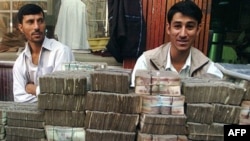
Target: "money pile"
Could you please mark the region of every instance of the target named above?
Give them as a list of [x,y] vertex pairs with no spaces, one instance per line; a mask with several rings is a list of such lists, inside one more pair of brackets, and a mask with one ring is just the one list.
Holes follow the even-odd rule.
[[140,133],[152,134],[165,135],[184,135],[188,134],[188,132],[186,126],[186,116],[184,115],[177,115],[179,116],[171,115],[163,115],[157,114],[159,115],[147,114],[142,114],[140,117]]
[[91,78],[92,82],[91,83],[92,87],[92,91],[99,91],[115,93],[120,93],[125,94],[129,93],[130,78],[131,70],[121,69],[108,69],[104,70],[97,70],[92,72],[94,73],[91,73]]
[[112,93],[97,91],[88,91],[86,98],[86,100],[85,109],[91,111],[113,112],[117,113],[130,114],[137,114],[141,112],[141,107],[142,101],[140,96],[133,93],[126,94]]
[[55,94],[68,95],[82,95],[86,94],[87,90],[87,83],[90,81],[88,77],[89,77],[89,72],[81,71],[57,71],[55,72],[49,73],[43,76],[39,77],[40,91],[40,93],[44,94],[45,93]]
[[91,129],[87,129],[86,132],[86,141],[134,141],[135,139],[135,132],[126,132],[111,130],[99,130]]
[[231,82],[223,80],[209,79],[204,79],[191,78],[187,79],[183,79],[182,90],[183,94],[186,98],[186,102],[187,108],[186,106],[187,125],[189,133],[188,138],[192,140],[197,140],[220,141],[224,139],[224,132],[223,127],[227,124],[239,124],[239,119],[241,111],[240,105],[245,93],[245,89]]
[[170,71],[155,71],[141,70],[137,70],[135,76],[135,93],[141,96],[143,101],[142,102],[142,113],[155,114],[183,115],[184,113],[184,107],[185,97],[181,95],[181,80],[178,74],[174,72]]
[[250,101],[243,100],[245,101],[242,101],[241,105],[241,109],[239,123],[241,125],[250,125]]
[[5,117],[5,120],[2,120],[6,122],[5,129],[1,127],[1,138],[5,137],[3,138],[6,140],[14,141],[23,140],[46,141],[46,139],[44,127],[44,112],[43,110],[39,110],[36,103],[25,103],[5,102],[1,101],[0,105],[4,104],[4,106],[1,106],[1,111],[2,117]]
[[170,71],[155,71],[141,70],[137,70],[135,76],[135,93],[138,94],[160,95],[177,96],[181,95],[180,89],[181,83],[181,81],[179,76],[177,73]]
[[1,117],[0,122],[0,140],[4,140],[6,135],[6,129],[5,129],[7,121],[6,114],[6,109],[8,109],[8,107],[13,103],[11,102],[0,101],[0,119]]
[[185,95],[186,99],[185,101],[188,103],[216,103],[234,105],[240,105],[241,102],[245,94],[245,89],[231,82],[222,80],[218,80],[200,79],[200,80],[189,78],[190,79],[183,80],[182,87],[183,95]]
[[85,99],[87,92],[87,84],[89,80],[87,77],[91,75],[85,71],[80,70],[76,71],[57,71],[43,76],[39,78],[40,88],[41,94],[38,95],[38,105],[39,109],[43,109],[45,114],[44,116],[45,124],[45,128],[46,134],[48,141],[60,141],[64,140],[75,139],[71,141],[77,141],[84,140],[85,136],[84,124],[85,118]]
[[140,96],[133,93],[121,94],[123,93],[111,93],[99,91],[88,91],[86,98],[87,99],[85,107],[86,109],[85,127],[86,129],[86,141],[104,141],[109,140],[130,141],[134,141],[136,137],[137,128],[139,120],[139,115],[141,111],[141,104],[142,102]]
[[107,69],[105,70],[100,70],[96,71],[91,74],[92,86],[92,90],[87,93],[85,106],[86,110],[85,126],[86,132],[86,141],[107,141],[111,140],[118,141],[134,141],[136,138],[137,128],[139,120],[139,115],[141,111],[141,104],[142,102],[141,97],[129,91],[130,83],[130,76],[131,70],[123,69]]
[[185,96],[181,95],[181,81],[180,77],[177,73],[170,71],[155,71],[141,70],[137,70],[135,76],[135,93],[142,98],[142,109],[141,111],[139,128],[137,140],[142,141],[148,139],[148,141],[161,140],[167,141],[173,139],[171,140],[176,140],[181,138],[183,141],[187,141],[187,137],[186,118],[184,111]]
[[224,125],[226,124],[220,123],[205,124],[190,122],[187,123],[188,127],[189,134],[188,138],[191,139],[193,139],[201,141],[201,140],[212,141],[223,141],[224,139],[223,135],[221,133],[225,132],[224,131]]
[[182,135],[156,135],[146,134],[140,133],[139,132],[137,141],[187,141],[187,137]]
[[[244,77],[238,77],[234,75],[225,75],[225,77],[224,79],[233,83],[243,88],[244,88],[245,92],[243,99],[242,97],[241,108],[242,108],[241,110],[239,122],[240,125],[250,125],[250,109],[249,111],[250,107],[250,83],[249,79],[244,79]],[[246,68],[238,71],[245,72],[243,71],[247,72],[250,70]],[[243,66],[245,67],[249,66],[247,65]]]
[[158,114],[175,115],[184,115],[184,107],[185,97],[181,95],[182,96],[174,96],[156,95],[140,95],[142,98],[142,113],[153,114]]
[[45,125],[45,128],[47,137],[47,141],[85,141],[85,132],[84,128],[80,127],[75,127],[63,126],[59,126]]
[[64,63],[62,65],[62,70],[64,71],[79,70],[91,71],[98,70],[102,70],[107,69],[107,65],[108,66],[106,62],[81,62],[76,61],[72,62]]

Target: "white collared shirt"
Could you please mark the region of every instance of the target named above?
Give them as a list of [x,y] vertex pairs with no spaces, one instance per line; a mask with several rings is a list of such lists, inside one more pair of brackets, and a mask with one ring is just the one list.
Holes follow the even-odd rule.
[[14,64],[13,69],[13,87],[14,101],[17,102],[28,102],[30,103],[37,102],[37,96],[26,93],[25,87],[28,81],[29,82],[33,82],[38,86],[36,90],[36,95],[40,94],[39,81],[39,77],[48,73],[50,73],[56,71],[61,70],[62,66],[61,67],[62,63],[70,62],[75,60],[74,55],[69,47],[68,47],[53,39],[49,39],[45,37],[39,57],[39,61],[38,65],[34,65],[32,62],[32,58],[30,50],[28,44],[26,43],[24,51],[19,55]]
[[165,70],[173,71],[178,73],[180,73],[179,74],[182,78],[189,77],[190,72],[191,60],[191,50],[188,57],[189,58],[187,58],[185,63],[180,71],[180,72],[177,71],[174,67],[171,62],[170,51],[168,51],[167,60],[167,62]]

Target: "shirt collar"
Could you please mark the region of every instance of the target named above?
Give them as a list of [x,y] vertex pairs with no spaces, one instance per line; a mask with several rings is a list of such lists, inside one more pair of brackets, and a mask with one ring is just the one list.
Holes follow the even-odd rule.
[[[52,50],[49,39],[46,37],[45,36],[42,46],[42,48],[49,50]],[[29,57],[31,56],[31,52],[27,41],[25,44],[24,54]]]
[[[170,52],[171,48],[171,46],[167,53],[167,62],[165,70],[169,70],[177,72],[175,68],[173,66],[171,62]],[[190,69],[191,63],[191,49],[188,57],[184,65],[181,70],[188,69]]]

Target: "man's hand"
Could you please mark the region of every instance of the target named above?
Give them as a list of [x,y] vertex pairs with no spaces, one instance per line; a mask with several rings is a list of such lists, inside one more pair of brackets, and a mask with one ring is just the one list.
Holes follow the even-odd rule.
[[36,88],[37,86],[32,82],[28,82],[25,87],[26,92],[33,95],[36,95]]

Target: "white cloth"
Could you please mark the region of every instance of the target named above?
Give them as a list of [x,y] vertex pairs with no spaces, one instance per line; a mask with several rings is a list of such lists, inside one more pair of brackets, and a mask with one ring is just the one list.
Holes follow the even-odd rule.
[[34,65],[32,62],[32,58],[30,50],[28,44],[26,43],[24,51],[19,55],[14,64],[13,69],[13,87],[14,101],[17,102],[28,102],[30,103],[37,102],[37,97],[33,95],[26,93],[25,88],[27,82],[34,82],[34,84],[38,85],[36,92],[37,96],[40,92],[39,85],[39,77],[45,74],[53,72],[59,70],[61,70],[62,66],[62,63],[65,63],[70,62],[75,60],[74,55],[69,47],[68,47],[53,39],[49,39],[45,37],[45,39],[43,43],[41,53],[40,51],[39,61],[38,65]]
[[[179,73],[180,77],[182,78],[189,77],[190,73],[191,59],[191,51],[184,65],[180,71],[181,72],[177,72],[177,71],[173,66],[171,62],[170,53],[170,51],[168,51],[168,55],[167,62],[165,70],[173,71]],[[147,66],[146,59],[143,53],[138,59],[134,67],[131,78],[131,85],[129,86],[134,87],[135,85],[134,83],[135,79],[135,74],[136,70],[147,70]],[[207,73],[215,75],[219,77],[220,78],[224,77],[223,76],[222,72],[217,68],[213,62],[212,62],[207,71]]]
[[61,4],[55,29],[55,35],[57,35],[59,41],[70,47],[72,49],[83,49],[87,50],[90,48],[89,45],[87,38],[86,11],[86,5],[80,0],[61,0]]

